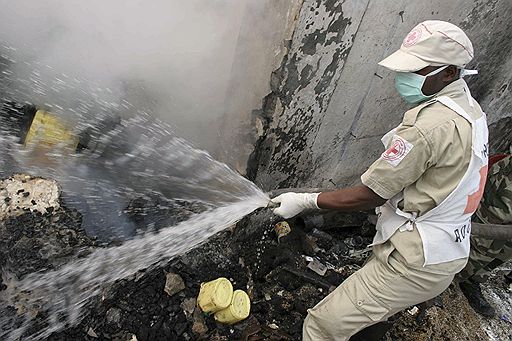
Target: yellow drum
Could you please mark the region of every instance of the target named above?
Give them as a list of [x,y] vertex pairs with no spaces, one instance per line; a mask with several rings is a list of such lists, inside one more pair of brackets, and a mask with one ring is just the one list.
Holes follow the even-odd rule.
[[36,143],[37,144],[42,144],[48,147],[53,147],[59,145],[65,147],[70,148],[74,151],[79,143],[78,139],[58,117],[44,110],[38,110],[35,115],[24,142],[26,146]]
[[241,290],[237,290],[233,293],[233,297],[230,305],[226,308],[222,310],[215,313],[215,318],[218,322],[229,324],[233,324],[243,320],[249,316],[251,303],[247,293]]
[[202,311],[208,313],[214,313],[220,310],[227,308],[230,304],[232,300],[233,292],[233,288],[231,282],[227,279],[222,277],[213,281],[202,283],[201,286],[198,298],[198,304]]

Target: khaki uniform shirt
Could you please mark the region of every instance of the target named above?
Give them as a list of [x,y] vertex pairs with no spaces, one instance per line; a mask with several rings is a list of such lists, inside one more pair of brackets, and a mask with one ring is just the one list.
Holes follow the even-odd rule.
[[[361,177],[362,183],[384,199],[388,199],[403,191],[403,199],[399,206],[404,212],[415,212],[420,216],[440,204],[457,186],[467,170],[471,157],[472,135],[471,123],[439,102],[420,104],[420,105],[406,112],[396,134],[413,146],[399,163],[391,163],[382,157],[375,161]],[[374,247],[375,257],[386,259],[395,249],[409,266],[437,273],[457,273],[465,266],[467,258],[424,267],[424,256],[422,242],[418,232],[415,227],[412,231],[397,232],[385,243]],[[444,88],[435,96],[448,96],[458,104],[473,118],[477,119],[483,115],[480,106],[473,100],[474,107],[470,107],[464,88],[464,80],[457,80]]]

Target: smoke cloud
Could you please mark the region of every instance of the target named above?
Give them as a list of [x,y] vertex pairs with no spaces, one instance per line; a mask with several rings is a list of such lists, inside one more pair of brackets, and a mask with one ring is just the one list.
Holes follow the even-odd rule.
[[218,133],[215,123],[222,115],[241,24],[247,0],[86,0],[15,0],[0,0],[0,54],[8,66],[3,72],[3,86],[1,96],[29,102],[39,106],[45,106],[67,117],[70,121],[77,120],[75,113],[86,113],[98,105],[105,109],[116,108],[121,114],[134,109],[151,110],[158,117],[174,125],[177,134],[191,139],[201,147],[207,147]]

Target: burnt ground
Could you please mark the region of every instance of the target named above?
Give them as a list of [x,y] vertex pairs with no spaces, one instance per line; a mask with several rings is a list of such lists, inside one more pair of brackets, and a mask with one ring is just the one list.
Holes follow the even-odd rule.
[[[50,335],[49,340],[300,340],[302,324],[307,308],[313,306],[362,265],[369,252],[366,248],[372,233],[371,226],[365,222],[365,215],[338,215],[334,217],[290,220],[291,234],[278,239],[274,231],[275,220],[265,209],[243,220],[230,230],[221,232],[199,247],[164,264],[159,264],[107,286],[100,297],[92,297],[84,318],[78,325]],[[0,256],[2,268],[20,277],[36,270],[53,268],[74,257],[80,257],[99,245],[81,230],[79,213],[62,207],[56,211],[44,214],[28,212],[4,222],[0,235]],[[452,285],[441,297],[415,313],[405,312],[399,315],[394,327],[382,340],[488,340],[479,320],[460,294],[456,285]],[[201,283],[225,276],[232,281],[234,289],[246,289],[252,301],[251,314],[247,320],[231,326],[216,323],[213,317],[202,314],[196,307],[196,299]],[[309,269],[306,256],[315,258],[328,269],[323,276]],[[178,274],[182,281],[166,288],[166,277],[168,273]],[[15,318],[20,311],[13,307],[2,307]],[[43,317],[45,312],[35,312]],[[44,248],[53,252],[41,252]],[[322,224],[323,230],[316,229]]]

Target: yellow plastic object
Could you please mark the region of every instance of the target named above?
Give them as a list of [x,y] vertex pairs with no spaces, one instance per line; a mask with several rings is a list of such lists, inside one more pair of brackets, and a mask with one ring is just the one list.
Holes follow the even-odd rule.
[[231,282],[227,279],[222,277],[215,280],[201,284],[201,286],[198,298],[198,304],[202,311],[208,313],[214,313],[220,310],[224,309],[230,305],[232,299],[233,293],[233,288]]
[[64,124],[60,122],[59,118],[49,112],[42,110],[38,110],[35,115],[25,139],[25,147],[31,144],[44,145],[50,147],[56,146],[57,145],[70,148],[74,150],[78,144],[78,138],[74,135],[71,132]]
[[245,319],[249,316],[251,303],[249,298],[245,291],[241,290],[236,290],[233,294],[232,302],[228,307],[220,311],[216,312],[214,316],[216,320],[222,323],[231,324],[236,323]]

